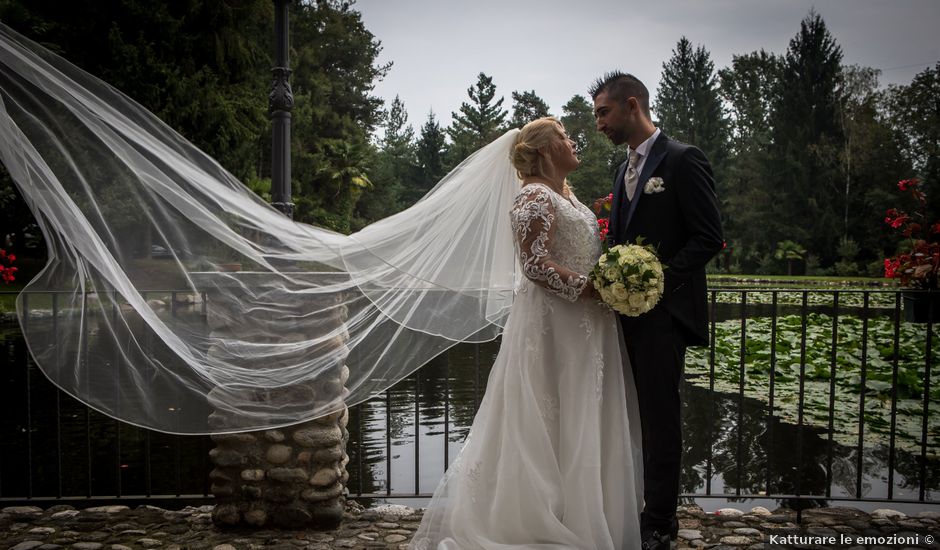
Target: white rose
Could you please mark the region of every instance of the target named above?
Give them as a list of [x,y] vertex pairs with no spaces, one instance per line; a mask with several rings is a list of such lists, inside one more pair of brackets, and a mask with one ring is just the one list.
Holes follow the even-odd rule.
[[627,300],[629,305],[634,308],[638,308],[642,307],[645,303],[645,298],[643,294],[637,293],[633,293],[628,296]]
[[622,301],[626,299],[628,295],[627,290],[623,283],[617,282],[611,285],[611,292],[614,298],[618,301]]

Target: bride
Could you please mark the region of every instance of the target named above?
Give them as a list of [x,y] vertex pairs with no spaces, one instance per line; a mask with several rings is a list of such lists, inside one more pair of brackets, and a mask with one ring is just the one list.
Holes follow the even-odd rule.
[[515,297],[484,397],[462,451],[437,488],[410,548],[417,550],[486,549],[618,549],[639,546],[639,513],[642,508],[642,467],[638,415],[632,377],[623,377],[623,363],[614,313],[598,302],[592,285],[586,276],[602,250],[593,213],[578,201],[565,181],[566,174],[579,165],[572,143],[557,120],[543,117],[524,126],[507,153],[523,182],[509,214],[519,261],[526,278]]
[[[135,425],[178,434],[229,433],[279,428],[342,411],[392,386],[456,343],[489,341],[502,333],[502,347],[466,446],[436,492],[412,547],[447,549],[620,549],[638,545],[641,485],[640,436],[632,375],[625,378],[615,315],[596,301],[585,275],[601,253],[595,219],[565,184],[565,175],[579,164],[559,122],[546,118],[507,133],[466,159],[414,206],[349,236],[294,222],[271,207],[218,164],[130,98],[0,23],[0,159],[35,215],[48,247],[48,263],[18,298],[18,314],[34,361],[57,386],[96,410]],[[525,276],[515,293],[517,265]],[[235,262],[243,267],[239,273],[223,267]]]

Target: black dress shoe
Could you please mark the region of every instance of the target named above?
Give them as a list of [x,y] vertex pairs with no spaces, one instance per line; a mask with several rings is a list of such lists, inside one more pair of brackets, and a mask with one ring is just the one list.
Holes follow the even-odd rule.
[[657,531],[653,531],[643,536],[642,550],[669,550],[671,546],[670,534],[666,533],[661,534]]

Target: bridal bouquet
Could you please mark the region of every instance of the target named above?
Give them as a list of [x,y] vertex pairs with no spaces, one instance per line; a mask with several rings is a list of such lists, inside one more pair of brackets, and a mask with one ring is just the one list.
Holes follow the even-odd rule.
[[624,315],[634,317],[650,311],[660,300],[664,287],[663,268],[652,247],[639,244],[616,245],[601,255],[597,264],[589,275],[604,302],[618,312]]

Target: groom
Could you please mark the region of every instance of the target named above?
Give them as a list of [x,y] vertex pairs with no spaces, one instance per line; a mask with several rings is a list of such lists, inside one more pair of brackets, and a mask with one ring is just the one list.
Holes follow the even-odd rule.
[[686,347],[708,344],[705,266],[722,247],[723,238],[713,175],[709,162],[698,148],[670,140],[651,120],[648,89],[633,75],[613,72],[598,80],[591,88],[597,129],[618,145],[626,143],[629,147],[628,160],[619,167],[614,182],[609,234],[609,245],[637,242],[638,237],[655,247],[665,270],[664,293],[658,305],[649,312],[638,317],[619,316],[636,386],[643,438],[645,506],[641,516],[641,533],[644,550],[668,549],[678,530],[676,515],[682,447],[679,386],[683,370]]

